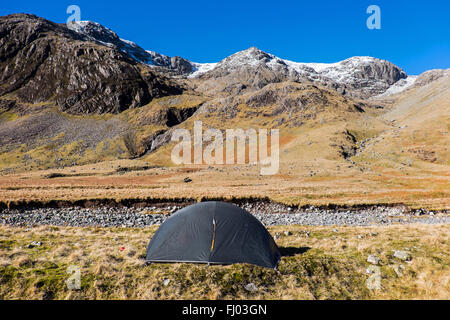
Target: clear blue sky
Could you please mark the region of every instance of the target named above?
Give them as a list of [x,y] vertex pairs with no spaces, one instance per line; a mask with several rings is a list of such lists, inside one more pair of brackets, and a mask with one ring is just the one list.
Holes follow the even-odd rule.
[[[403,68],[409,74],[418,74],[426,70],[436,68],[450,68],[450,0],[444,0],[353,0],[306,0],[288,0],[265,1],[228,0],[224,1],[206,0],[111,1],[75,0],[71,1],[1,0],[0,15],[23,12],[35,14],[55,22],[65,22],[68,16],[66,9],[68,5],[75,4],[81,8],[81,19],[96,21],[112,29],[122,38],[134,41],[144,48],[172,56],[178,55],[197,62],[216,62],[233,53],[254,46],[283,58],[300,62],[333,62],[357,55],[366,55],[388,60]],[[366,8],[372,4],[378,5],[381,10],[381,30],[369,30],[366,26],[367,15]]]

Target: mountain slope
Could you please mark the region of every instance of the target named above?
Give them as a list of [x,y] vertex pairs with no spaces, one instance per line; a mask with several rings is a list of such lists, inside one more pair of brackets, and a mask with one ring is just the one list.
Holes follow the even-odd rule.
[[127,109],[145,105],[154,98],[182,92],[182,88],[175,83],[139,65],[119,50],[98,44],[62,26],[32,15],[16,14],[0,18],[0,85],[0,96],[4,96],[5,100],[15,100],[19,103],[32,104],[53,102],[63,111],[76,114],[93,113],[117,113]]
[[450,141],[449,133],[450,119],[450,70],[429,72],[418,77],[416,81],[419,85],[413,87],[402,94],[398,95],[395,105],[380,117],[391,124],[391,129],[384,132],[375,139],[366,142],[365,151],[360,155],[371,161],[380,161],[380,159],[391,162],[393,166],[405,167],[409,168],[413,167],[438,172],[442,170],[441,165],[449,165],[450,153],[449,147]]

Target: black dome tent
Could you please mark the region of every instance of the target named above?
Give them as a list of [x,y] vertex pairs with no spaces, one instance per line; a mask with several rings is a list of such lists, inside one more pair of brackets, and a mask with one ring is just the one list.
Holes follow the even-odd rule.
[[166,220],[159,228],[151,239],[147,249],[146,261],[150,263],[155,262],[185,262],[217,264],[247,263],[270,268],[276,268],[281,256],[277,246],[272,237],[261,222],[248,212],[235,205],[228,203],[211,201],[198,203],[184,208],[178,211]]

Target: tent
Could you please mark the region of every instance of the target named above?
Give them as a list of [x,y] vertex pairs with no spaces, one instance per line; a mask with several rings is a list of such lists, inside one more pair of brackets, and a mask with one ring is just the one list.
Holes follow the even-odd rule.
[[184,208],[178,211],[166,220],[158,229],[150,241],[147,250],[146,261],[150,263],[155,262],[185,262],[215,264],[247,263],[275,269],[281,257],[277,246],[272,237],[262,223],[248,212],[235,205],[223,202],[210,201],[198,203]]

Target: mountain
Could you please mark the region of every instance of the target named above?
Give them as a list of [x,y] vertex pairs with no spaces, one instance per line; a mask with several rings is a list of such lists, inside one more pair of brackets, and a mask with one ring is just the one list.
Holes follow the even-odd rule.
[[[337,63],[299,63],[282,59],[253,47],[228,57],[216,64],[209,70],[199,75],[198,78],[209,80],[214,79],[226,84],[225,90],[236,85],[243,84],[247,87],[261,88],[269,83],[278,82],[288,80],[300,82],[310,82],[334,89],[343,94],[364,99],[381,94],[400,81],[408,78],[407,74],[401,69],[390,62],[370,57],[353,57]],[[402,83],[402,88],[407,85]],[[415,79],[411,76],[410,80]]]
[[193,73],[195,69],[194,65],[186,59],[177,56],[175,57],[171,57],[152,51],[147,51],[143,49],[135,43],[131,41],[119,38],[115,32],[95,22],[89,21],[73,21],[67,25],[69,29],[85,36],[89,39],[103,45],[114,48],[126,54],[138,62],[141,63],[167,69],[176,75],[187,74]]
[[[369,57],[354,57],[335,63],[300,63],[282,59],[253,47],[234,54],[217,63],[195,63],[181,57],[171,57],[152,51],[143,49],[133,42],[119,38],[115,32],[95,22],[87,21],[76,21],[69,24],[69,28],[101,44],[115,48],[125,53],[138,62],[156,67],[159,71],[174,75],[191,78],[216,79],[231,75],[230,78],[238,78],[239,82],[251,87],[260,88],[269,83],[289,80],[301,82],[314,82],[354,97],[367,98],[383,94],[387,95],[401,91],[414,83],[415,76],[409,76],[398,67],[387,61]],[[256,77],[247,82],[248,74],[252,75],[255,71],[260,74]],[[226,80],[228,86],[233,87],[233,83]]]
[[[448,153],[442,134],[445,130],[446,102],[448,98],[449,70],[430,70],[418,76],[408,76],[402,69],[387,61],[369,57],[354,57],[335,63],[299,63],[282,59],[253,47],[236,53],[216,63],[195,63],[179,57],[171,57],[144,49],[132,42],[122,39],[113,31],[94,22],[82,21],[68,25],[55,23],[32,15],[17,14],[0,17],[0,172],[5,173],[28,170],[58,168],[124,159],[139,159],[155,165],[170,166],[171,134],[177,127],[192,130],[194,120],[202,120],[205,125],[223,130],[230,128],[280,128],[281,172],[311,176],[320,171],[349,174],[381,169],[387,162],[392,169],[417,158],[421,165],[440,169]],[[397,123],[408,127],[406,136],[400,135]],[[408,149],[400,157],[391,155],[407,145]],[[420,145],[423,140],[427,148]]]
[[[33,15],[21,14],[0,17],[0,96],[7,96],[18,103],[33,104],[54,101],[62,111],[76,114],[97,113],[118,113],[124,110],[145,105],[154,98],[182,92],[182,88],[173,81],[142,66],[115,47],[100,45],[90,38],[68,29],[65,25],[59,25]],[[115,39],[114,32],[95,33],[97,37]]]

